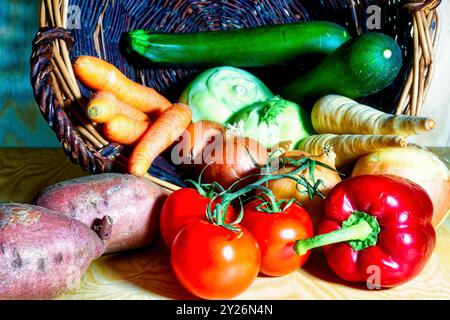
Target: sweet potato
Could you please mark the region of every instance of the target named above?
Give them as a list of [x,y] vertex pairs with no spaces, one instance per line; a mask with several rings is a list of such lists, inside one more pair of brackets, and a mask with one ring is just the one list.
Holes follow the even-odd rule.
[[123,174],[110,173],[78,178],[53,185],[43,190],[34,200],[34,204],[54,210],[81,221],[91,227],[94,221],[106,215],[110,216],[113,221],[113,225],[111,237],[107,244],[106,253],[115,252],[147,246],[155,239],[158,233],[159,216],[163,203],[169,192],[145,179]]
[[78,282],[88,267],[92,260],[102,255],[105,249],[105,244],[96,233],[80,222],[48,209],[36,206],[10,203],[0,205],[0,299],[49,299],[69,289]]

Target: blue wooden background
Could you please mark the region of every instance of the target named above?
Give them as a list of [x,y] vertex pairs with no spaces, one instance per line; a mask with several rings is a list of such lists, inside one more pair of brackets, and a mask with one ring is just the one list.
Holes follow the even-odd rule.
[[29,78],[29,60],[31,52],[31,44],[38,27],[38,18],[39,0],[0,0],[0,147],[58,147],[59,143],[55,136],[41,115],[34,101]]

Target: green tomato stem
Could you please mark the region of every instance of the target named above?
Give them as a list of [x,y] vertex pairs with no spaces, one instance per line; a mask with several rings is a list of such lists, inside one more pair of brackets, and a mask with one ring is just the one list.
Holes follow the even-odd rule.
[[[271,190],[263,186],[263,185],[272,180],[285,179],[290,179],[294,181],[298,184],[302,184],[308,190],[310,197],[316,195],[323,196],[318,189],[318,183],[312,186],[307,180],[305,183],[305,177],[296,175],[306,169],[308,169],[313,172],[315,165],[327,166],[326,165],[308,158],[297,161],[287,158],[281,163],[285,164],[296,165],[296,169],[289,173],[283,174],[271,174],[271,173],[263,175],[259,174],[253,176],[263,176],[259,180],[234,192],[230,192],[239,182],[235,182],[229,189],[217,195],[219,197],[223,197],[220,203],[215,204],[214,208],[211,207],[214,199],[211,199],[207,214],[208,220],[212,223],[231,229],[237,229],[233,225],[226,224],[224,220],[225,215],[228,208],[235,199],[239,198],[253,190],[262,190],[269,198],[271,208],[268,210],[275,212],[280,212],[282,211]],[[241,180],[248,178],[252,176],[247,176]]]
[[272,191],[270,189],[270,192],[264,194],[269,198],[270,204],[269,212],[280,212],[282,211],[278,204]]
[[270,181],[280,179],[286,178],[291,179],[295,181],[299,181],[299,177],[298,177],[293,174],[278,174],[276,175],[267,175],[262,178],[256,182],[251,184],[236,191],[231,193],[226,193],[223,197],[222,205],[223,204],[227,204],[231,203],[234,199],[238,198],[253,190],[260,189],[261,189],[261,185],[262,185]]

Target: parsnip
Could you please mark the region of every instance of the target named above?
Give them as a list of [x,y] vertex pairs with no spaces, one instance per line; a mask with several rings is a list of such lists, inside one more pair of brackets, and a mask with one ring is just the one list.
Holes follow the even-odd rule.
[[311,136],[305,139],[300,142],[299,149],[312,154],[320,154],[325,147],[332,147],[336,155],[336,167],[340,167],[351,162],[356,160],[360,157],[369,153],[389,147],[406,147],[408,144],[404,137],[393,135],[345,135],[321,134]]
[[312,123],[315,130],[319,133],[348,134],[366,134],[395,135],[408,136],[432,130],[435,126],[435,122],[428,118],[402,115],[391,115],[359,103],[351,99],[338,95],[327,95],[317,101],[312,110]]

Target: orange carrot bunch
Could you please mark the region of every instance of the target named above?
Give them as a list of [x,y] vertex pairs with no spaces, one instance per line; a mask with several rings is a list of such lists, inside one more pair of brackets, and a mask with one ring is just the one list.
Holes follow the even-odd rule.
[[160,117],[155,122],[144,135],[135,148],[132,153],[129,162],[129,172],[137,176],[144,176],[154,159],[176,141],[182,134],[192,121],[192,112],[190,107],[180,103],[176,103],[164,111]]
[[154,159],[177,140],[192,121],[192,112],[188,106],[181,104],[173,104],[155,90],[134,82],[121,73],[116,67],[101,59],[89,56],[80,56],[73,63],[74,72],[78,80],[95,92],[87,103],[86,114],[91,121],[102,124],[104,137],[110,141],[126,145],[135,145],[129,161],[128,168],[129,172],[138,176],[145,176]]
[[169,107],[171,103],[154,89],[144,86],[132,81],[120,72],[116,67],[101,59],[89,56],[79,56],[73,63],[73,69],[76,76],[81,82],[94,91],[107,91],[114,94],[117,99],[142,112],[156,116]]
[[105,138],[110,141],[119,143],[125,145],[130,145],[134,143],[140,139],[147,130],[150,127],[151,123],[147,121],[141,121],[133,119],[127,116],[121,114],[117,114],[112,120],[108,122],[103,125],[103,131]]
[[138,121],[149,121],[149,116],[143,112],[130,106],[127,104],[117,99],[112,93],[104,91],[99,91],[92,96],[87,106],[87,115],[89,119],[97,123],[103,123],[111,121],[117,114],[121,114]]

